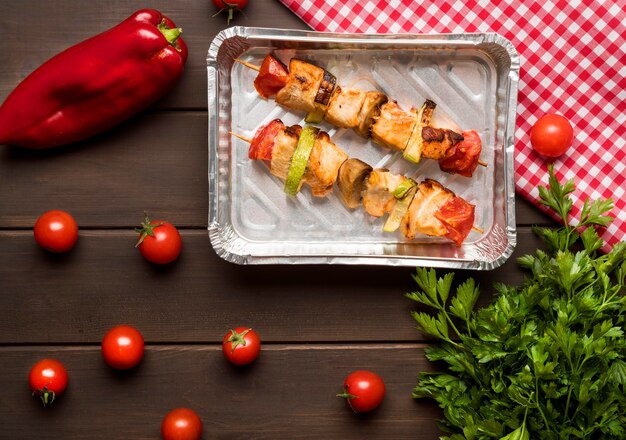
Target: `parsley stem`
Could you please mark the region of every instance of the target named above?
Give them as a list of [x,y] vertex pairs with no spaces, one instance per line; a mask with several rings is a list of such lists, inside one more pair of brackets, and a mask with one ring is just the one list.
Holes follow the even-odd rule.
[[[526,424],[527,417],[530,407],[527,406],[525,411],[524,416],[523,423],[522,423],[525,428]],[[544,418],[545,420],[545,415]]]
[[603,297],[602,302],[596,309],[593,316],[593,320],[597,319],[598,315],[604,312],[608,305],[613,304],[613,300],[618,293],[619,295],[620,289],[614,289],[612,294],[607,299],[607,293],[605,290]]
[[452,328],[458,337],[461,338],[461,334],[450,317],[446,310],[442,308],[441,310],[444,314],[449,324]]
[[564,422],[567,420],[568,416],[569,409],[571,397],[573,389],[573,386],[570,384],[567,398],[566,403],[564,414]]
[[[539,412],[546,426],[546,429],[549,429],[550,424],[549,423],[546,416],[541,407],[539,401],[539,395],[538,378],[535,374],[535,406]],[[526,414],[525,413],[524,422],[525,423],[526,418]],[[528,412],[528,407],[527,410]]]

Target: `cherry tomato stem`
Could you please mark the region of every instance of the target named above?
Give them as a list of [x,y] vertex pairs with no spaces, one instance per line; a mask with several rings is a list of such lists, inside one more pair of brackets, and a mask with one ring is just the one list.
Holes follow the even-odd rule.
[[349,407],[356,413],[370,412],[379,406],[384,399],[386,389],[382,378],[375,373],[367,370],[359,370],[351,373],[345,378],[342,392],[336,395],[345,399]]
[[66,369],[62,363],[54,359],[42,359],[35,364],[30,370],[28,380],[33,395],[38,395],[43,405],[46,406],[50,404],[61,394],[65,391],[68,383],[68,374]]
[[246,6],[249,0],[213,0],[214,5],[219,9],[217,13],[212,16],[215,17],[223,11],[227,11],[227,24],[230,24],[230,22],[234,17],[234,12],[237,11],[241,12]]
[[48,390],[47,385],[44,385],[43,389],[38,389],[33,391],[32,395],[38,394],[43,405],[44,406],[51,404],[54,400],[56,396],[56,394],[54,391]]
[[161,220],[151,221],[145,213],[144,219],[140,227],[134,230],[139,234],[138,240],[135,246],[137,247],[146,260],[156,264],[167,264],[172,262],[177,259],[180,254],[182,247],[182,239],[176,227],[166,221]]
[[246,365],[252,362],[259,356],[261,345],[261,340],[257,333],[252,329],[248,327],[236,327],[228,332],[223,339],[223,353],[227,360],[236,365]]

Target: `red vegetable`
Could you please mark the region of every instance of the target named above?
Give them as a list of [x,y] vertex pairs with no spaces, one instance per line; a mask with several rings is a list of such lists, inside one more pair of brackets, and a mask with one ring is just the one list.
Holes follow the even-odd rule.
[[276,137],[281,130],[285,127],[280,119],[276,119],[261,127],[256,131],[249,148],[249,158],[255,160],[260,160],[271,161],[272,157],[273,149]]
[[180,37],[181,30],[171,20],[155,10],[144,9],[137,12],[121,23],[107,31],[69,48],[47,61],[21,82],[0,107],[0,143],[32,148],[45,148],[77,142],[110,128],[123,121],[154,102],[168,91],[181,76],[187,56],[187,46]]
[[386,389],[382,378],[375,373],[367,370],[360,370],[350,373],[345,379],[342,393],[336,396],[345,398],[348,404],[353,411],[359,413],[372,411],[380,405],[384,399]]
[[563,154],[572,145],[573,137],[573,129],[568,119],[560,115],[548,113],[541,117],[533,126],[530,133],[530,137],[531,145],[537,153],[545,157],[554,158]]
[[248,3],[248,0],[213,0],[214,5],[220,10],[213,16],[215,16],[223,11],[227,11],[227,24],[230,24],[230,21],[233,19],[235,11],[242,11]]
[[141,227],[134,230],[140,234],[136,246],[144,257],[144,258],[153,263],[158,264],[167,264],[172,262],[178,258],[182,248],[182,239],[176,227],[168,222],[161,220],[150,221],[146,214],[143,222],[141,223]]
[[34,395],[38,394],[44,406],[52,403],[56,397],[65,391],[68,383],[68,376],[67,371],[62,363],[53,359],[42,359],[33,366],[29,373],[29,385]]
[[101,345],[101,352],[106,363],[113,368],[119,370],[127,370],[132,368],[139,364],[143,358],[144,354],[144,340],[142,335],[138,330],[131,326],[125,325],[120,325],[110,329],[103,338]]
[[435,217],[443,223],[447,231],[445,237],[455,242],[457,246],[461,246],[463,242],[473,228],[475,217],[475,206],[467,202],[463,199],[455,196],[444,204],[435,214]]
[[472,130],[463,132],[463,140],[447,150],[445,157],[439,160],[440,169],[445,172],[459,174],[466,177],[471,177],[477,167],[482,148],[480,137],[476,131]]
[[259,95],[267,99],[268,98],[274,95],[286,85],[289,75],[286,66],[272,55],[267,55],[264,60],[261,66],[258,74],[254,81],[254,85]]
[[36,242],[43,248],[51,252],[60,253],[69,251],[75,244],[78,238],[78,227],[76,222],[70,214],[64,211],[58,210],[52,210],[41,215],[35,223],[33,231]]
[[236,365],[246,365],[252,362],[259,356],[261,345],[261,341],[259,336],[253,329],[246,327],[237,327],[226,334],[223,339],[223,352],[227,360]]
[[161,429],[161,433],[163,440],[198,440],[201,438],[202,430],[202,423],[198,415],[192,410],[188,408],[176,408],[168,413],[162,421]]

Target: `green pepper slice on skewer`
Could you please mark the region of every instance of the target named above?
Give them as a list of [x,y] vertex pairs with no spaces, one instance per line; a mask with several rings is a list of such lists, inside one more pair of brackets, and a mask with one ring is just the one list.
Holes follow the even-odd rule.
[[400,226],[401,222],[409,207],[414,198],[417,191],[417,185],[413,185],[408,188],[405,192],[403,197],[397,201],[395,206],[393,210],[387,219],[383,227],[383,232],[393,232],[397,230]]
[[299,190],[301,181],[304,175],[309,158],[319,132],[319,128],[307,125],[302,130],[295,150],[291,161],[284,187],[285,193],[295,196]]
[[412,187],[416,186],[417,184],[413,179],[409,178],[405,179],[407,180],[404,180],[399,184],[397,186],[392,192],[393,196],[397,199],[402,199]]

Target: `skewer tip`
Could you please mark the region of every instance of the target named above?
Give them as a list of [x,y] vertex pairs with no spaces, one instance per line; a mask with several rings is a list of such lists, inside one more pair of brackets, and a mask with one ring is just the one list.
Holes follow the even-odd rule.
[[229,135],[230,134],[235,137],[240,139],[248,143],[252,143],[252,139],[246,137],[238,134],[231,131],[229,131]]
[[239,63],[251,69],[258,71],[260,71],[260,67],[248,62],[242,60],[238,58],[235,58],[234,61]]
[[484,230],[478,227],[474,226],[472,226],[472,230],[479,233],[479,234],[483,234],[484,232]]
[[477,163],[482,166],[484,167],[488,167],[488,163],[485,162],[481,160],[480,161],[479,159]]

